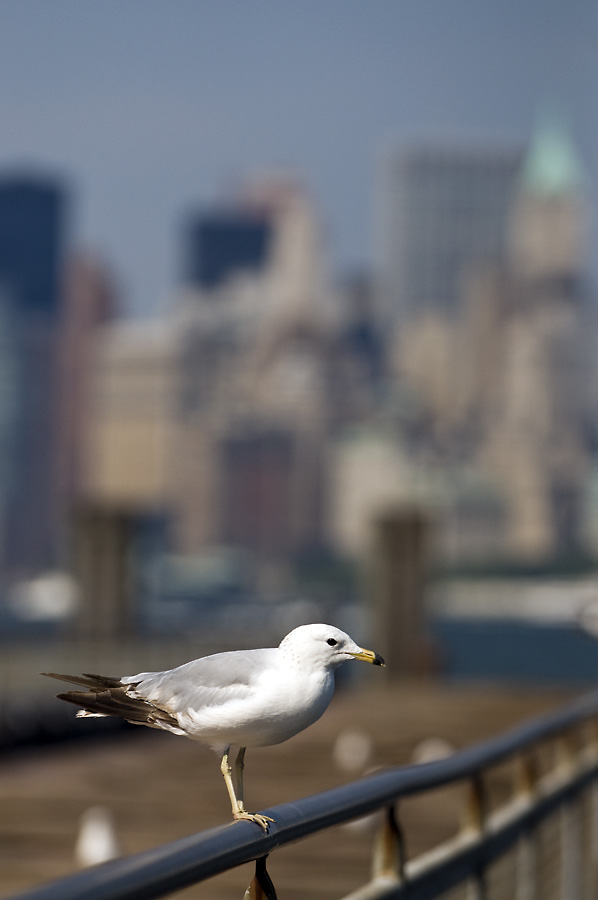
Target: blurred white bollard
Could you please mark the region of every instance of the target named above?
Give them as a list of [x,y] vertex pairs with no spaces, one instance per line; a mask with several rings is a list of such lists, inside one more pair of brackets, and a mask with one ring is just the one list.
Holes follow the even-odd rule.
[[86,810],[81,817],[78,835],[75,847],[75,859],[78,866],[84,868],[102,863],[120,856],[121,850],[117,837],[113,817],[109,810],[103,806],[94,806]]
[[[332,754],[335,765],[345,773],[355,776],[369,773],[369,767],[373,754],[373,742],[371,738],[365,731],[356,729],[346,729],[337,736],[334,744]],[[377,826],[380,820],[380,813],[376,812],[344,824],[344,829],[356,831],[368,831]]]
[[430,737],[422,740],[413,748],[411,759],[414,764],[420,764],[427,763],[446,758],[450,756],[454,753],[454,748],[448,741],[443,738],[437,737]]
[[333,759],[338,768],[345,772],[355,774],[359,772],[363,772],[370,762],[373,754],[373,743],[371,738],[365,731],[354,729],[346,729],[337,736],[333,748]]

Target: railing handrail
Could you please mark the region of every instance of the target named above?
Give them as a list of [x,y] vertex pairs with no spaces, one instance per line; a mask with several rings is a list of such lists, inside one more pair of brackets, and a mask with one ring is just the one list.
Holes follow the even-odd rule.
[[499,736],[474,745],[439,761],[390,769],[349,784],[264,810],[274,821],[267,835],[252,823],[240,821],[205,831],[126,858],[122,858],[14,896],[13,900],[109,900],[146,900],[162,896],[266,855],[277,847],[314,833],[389,806],[400,798],[472,778],[491,767],[598,714],[598,690],[556,711],[531,719]]

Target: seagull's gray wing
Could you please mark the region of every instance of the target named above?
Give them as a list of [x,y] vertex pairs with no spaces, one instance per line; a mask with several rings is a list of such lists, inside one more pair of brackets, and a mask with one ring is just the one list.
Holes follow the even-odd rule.
[[196,710],[206,707],[219,706],[231,700],[242,700],[252,695],[256,685],[265,668],[275,665],[277,649],[267,649],[226,652],[195,660],[168,671],[144,673],[122,678],[122,684],[130,685],[129,692],[131,696],[150,702],[173,714],[190,709]]

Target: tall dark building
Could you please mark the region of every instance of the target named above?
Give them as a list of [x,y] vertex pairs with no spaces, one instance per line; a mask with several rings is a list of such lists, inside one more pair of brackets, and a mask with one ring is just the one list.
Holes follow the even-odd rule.
[[7,419],[0,424],[2,435],[2,470],[9,475],[0,488],[0,557],[5,571],[31,572],[53,564],[55,551],[56,393],[56,370],[64,239],[64,192],[59,184],[43,179],[20,177],[0,179],[0,295],[4,311],[0,325],[4,331],[2,339],[11,349],[11,378],[3,388],[11,393],[3,406]]
[[20,317],[32,313],[40,313],[50,320],[55,320],[58,314],[60,267],[63,240],[64,192],[52,182],[20,177],[0,180],[0,283],[5,291],[11,294]]
[[208,290],[216,288],[230,275],[243,270],[255,271],[261,269],[266,262],[272,230],[272,225],[268,216],[259,212],[236,210],[228,212],[221,211],[192,218],[187,230],[186,243],[185,278],[186,283]]

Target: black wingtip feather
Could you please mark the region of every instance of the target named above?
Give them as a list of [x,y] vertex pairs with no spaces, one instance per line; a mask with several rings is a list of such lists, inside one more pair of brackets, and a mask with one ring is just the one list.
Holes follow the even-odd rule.
[[128,691],[131,685],[125,685],[119,680],[105,676],[85,674],[81,676],[69,676],[50,673],[42,673],[63,681],[74,683],[87,688],[83,691],[69,691],[58,694],[57,698],[76,705],[90,713],[121,718],[134,724],[143,724],[153,727],[170,729],[178,727],[178,721],[167,711],[143,699],[129,696]]

